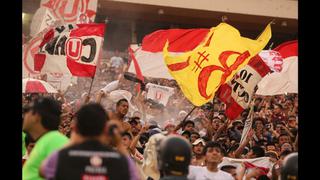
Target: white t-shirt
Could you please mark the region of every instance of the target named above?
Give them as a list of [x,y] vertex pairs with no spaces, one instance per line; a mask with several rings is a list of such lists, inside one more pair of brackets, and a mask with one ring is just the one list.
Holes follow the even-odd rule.
[[207,170],[207,167],[195,166],[189,166],[189,170],[188,179],[191,180],[232,180],[234,179],[230,174],[219,169],[218,172],[211,172]]

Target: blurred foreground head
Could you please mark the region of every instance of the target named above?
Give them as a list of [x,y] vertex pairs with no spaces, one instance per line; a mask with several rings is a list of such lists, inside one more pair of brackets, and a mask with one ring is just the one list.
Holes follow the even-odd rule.
[[179,136],[174,135],[170,135],[161,141],[158,154],[158,167],[161,173],[165,176],[186,176],[188,173],[188,168],[191,161],[191,146],[189,142],[183,138]]
[[298,153],[292,153],[285,157],[285,158],[283,162],[283,165],[281,169],[281,180],[298,180]]

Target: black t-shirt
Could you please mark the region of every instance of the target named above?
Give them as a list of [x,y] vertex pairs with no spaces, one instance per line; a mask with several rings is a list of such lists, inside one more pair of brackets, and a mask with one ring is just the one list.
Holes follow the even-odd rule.
[[97,141],[91,141],[91,140],[83,143],[66,148],[59,151],[58,158],[56,173],[55,174],[56,180],[92,180],[90,179],[109,180],[129,180],[129,169],[127,159],[122,155],[108,147],[101,144]]

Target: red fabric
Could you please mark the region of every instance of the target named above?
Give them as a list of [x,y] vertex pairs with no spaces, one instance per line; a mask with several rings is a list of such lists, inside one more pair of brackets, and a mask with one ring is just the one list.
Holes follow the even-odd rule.
[[35,54],[34,57],[34,70],[37,71],[41,71],[42,68],[44,64],[46,57],[46,55],[44,54]]
[[269,168],[261,167],[260,167],[248,162],[244,162],[245,167],[248,168],[258,168],[262,170],[264,172],[260,175],[267,175],[268,171],[269,173]]
[[[217,95],[218,98],[226,104],[226,111],[225,113],[227,117],[231,120],[233,120],[237,118],[243,111],[244,110],[231,95],[232,91],[232,88],[227,84],[222,84],[218,90]],[[257,55],[252,58],[251,59],[248,64],[250,66],[258,72],[261,77],[263,77],[268,74],[269,71],[270,73],[270,68],[264,63],[260,56]]]
[[97,36],[104,37],[105,29],[106,24],[77,24],[78,28],[74,29],[73,28],[70,34],[70,37],[74,36],[78,37],[87,36]]
[[37,81],[28,81],[26,84],[26,88],[25,92],[27,93],[31,93],[35,92],[40,93],[46,93],[47,91],[43,84],[41,82]]
[[198,46],[208,33],[210,29],[170,29],[168,30],[159,30],[152,33],[144,37],[142,43],[142,50],[152,52],[162,52],[164,46],[167,40],[169,41],[169,51],[172,52],[183,52],[192,50],[197,46]]
[[284,59],[285,58],[292,56],[298,56],[298,40],[292,40],[294,41],[289,41],[281,44],[272,50],[277,51],[278,51]]
[[[105,25],[106,24],[78,24],[76,25],[80,28],[75,29],[70,32],[70,37],[74,37],[91,36],[97,36],[104,37]],[[79,63],[70,58],[67,57],[67,66],[72,74],[73,76],[88,77],[94,77],[96,70],[96,66],[92,65],[84,64]],[[99,55],[100,48],[98,46],[97,49],[97,55]]]
[[217,97],[219,97],[219,99],[225,103],[227,108],[226,109],[225,113],[227,117],[231,120],[233,120],[237,118],[241,113],[244,109],[231,97],[231,91],[232,91],[231,87],[227,84],[223,84],[219,89],[217,93]]
[[[129,49],[128,47],[129,53],[133,63],[134,63],[135,70],[136,72],[137,78],[144,82],[144,78],[141,71],[140,67],[134,55],[134,54],[133,50],[129,47]],[[137,90],[139,91],[137,92],[140,92],[141,87],[140,83]]]
[[270,69],[264,62],[259,55],[255,55],[257,56],[252,57],[248,64],[249,65],[253,68],[259,73],[261,77],[263,77],[268,74],[271,70]]

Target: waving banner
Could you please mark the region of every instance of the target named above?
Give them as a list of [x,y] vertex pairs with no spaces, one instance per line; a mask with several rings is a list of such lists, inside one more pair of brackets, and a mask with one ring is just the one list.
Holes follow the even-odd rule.
[[229,81],[234,75],[237,72],[247,64],[251,58],[260,52],[268,42],[271,37],[271,28],[270,23],[256,41],[241,37],[239,31],[226,23],[222,23],[215,27],[211,28],[204,41],[198,45],[195,49],[178,56],[170,56],[168,50],[169,44],[167,42],[163,50],[164,59],[170,74],[171,74],[178,83],[186,98],[196,106],[200,106],[211,100],[214,96],[220,85],[221,85]]
[[97,1],[99,0],[41,0],[40,6],[49,9],[54,16],[55,18],[63,20],[64,23],[69,23],[73,24],[77,23],[86,22],[86,23],[93,22],[96,14],[97,6]]
[[288,93],[298,93],[298,42],[299,41],[295,40],[294,41],[290,41],[283,43],[274,49],[272,50],[279,52],[283,59],[283,67],[281,71],[282,72],[275,72],[271,74],[269,74],[261,80],[258,85],[258,89],[256,93],[256,94],[261,95],[267,96],[268,95],[276,95]]
[[262,170],[263,170],[264,174],[269,175],[271,175],[271,171],[274,164],[275,163],[271,162],[269,157],[265,157],[250,159],[239,159],[224,157],[222,162],[218,165],[218,169],[219,168],[223,167],[221,166],[230,165],[234,166],[238,169],[236,170],[238,173],[241,167],[241,164],[244,164],[247,169],[248,169],[246,173],[248,173],[253,168],[258,168]]
[[88,77],[93,77],[95,73],[97,62],[98,64],[99,55],[103,42],[105,28],[105,24],[83,24],[73,25],[69,24],[69,25],[56,28],[49,31],[44,37],[39,47],[39,53],[35,55],[34,60],[34,69],[41,72],[48,73],[55,73],[59,72],[65,74],[69,74],[73,76]]
[[225,115],[231,120],[237,118],[249,105],[255,90],[255,88],[262,78],[267,75],[270,71],[269,67],[266,65],[259,55],[257,55],[251,59],[248,64],[235,75],[232,80],[225,84],[221,85],[217,93],[217,97],[226,104],[226,110]]
[[259,55],[261,58],[268,66],[273,72],[281,72],[283,63],[283,59],[280,53],[276,51],[272,50],[264,50],[260,52]]

